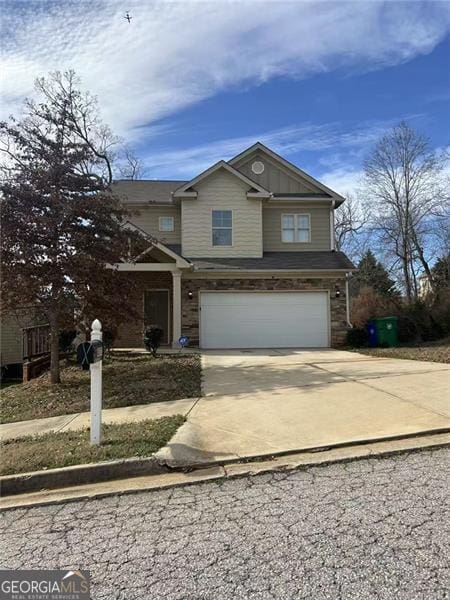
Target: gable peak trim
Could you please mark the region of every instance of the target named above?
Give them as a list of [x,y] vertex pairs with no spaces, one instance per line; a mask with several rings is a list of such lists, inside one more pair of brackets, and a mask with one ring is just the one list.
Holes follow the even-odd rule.
[[232,166],[254,152],[259,151],[275,161],[280,163],[287,169],[298,177],[300,177],[329,195],[336,201],[336,205],[338,206],[344,202],[345,198],[310,175],[289,161],[266,146],[261,142],[257,141],[257,142],[228,161],[228,163]]
[[249,186],[250,188],[264,197],[271,197],[271,193],[259,184],[249,178],[224,160],[220,160],[194,178],[178,188],[173,193],[173,197],[186,197],[190,196],[195,197],[197,193],[194,190],[190,192],[190,188],[220,169],[224,169],[231,174],[238,178]]

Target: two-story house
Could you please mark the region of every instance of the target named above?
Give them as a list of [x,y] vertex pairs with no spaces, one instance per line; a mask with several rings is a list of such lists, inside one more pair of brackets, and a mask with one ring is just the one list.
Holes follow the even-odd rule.
[[131,213],[130,223],[149,235],[149,249],[132,262],[118,265],[125,282],[129,277],[138,282],[139,293],[135,301],[142,311],[142,319],[124,324],[120,327],[116,347],[136,347],[141,346],[145,326],[158,325],[164,330],[164,342],[176,346],[181,335],[189,336],[191,344],[206,348],[241,348],[326,347],[341,344],[349,324],[348,290],[347,279],[355,268],[347,257],[334,249],[334,211],[345,199],[259,142],[227,162],[221,161],[189,181],[117,181],[114,189]]

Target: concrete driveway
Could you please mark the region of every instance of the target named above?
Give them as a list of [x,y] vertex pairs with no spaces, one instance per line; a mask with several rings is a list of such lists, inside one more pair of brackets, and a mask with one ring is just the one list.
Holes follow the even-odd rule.
[[435,363],[373,357],[337,350],[298,350],[207,351],[203,355],[204,395],[188,413],[187,420],[168,445],[159,452],[159,458],[170,464],[179,465],[258,456],[319,447],[450,429],[450,365]]

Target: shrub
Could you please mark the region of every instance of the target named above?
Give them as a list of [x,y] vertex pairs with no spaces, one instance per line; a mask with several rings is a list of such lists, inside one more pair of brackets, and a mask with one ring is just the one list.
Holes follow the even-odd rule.
[[369,345],[368,344],[369,338],[367,330],[363,328],[355,328],[348,330],[346,338],[346,345],[357,348]]
[[158,348],[159,348],[164,333],[162,329],[157,327],[150,327],[145,330],[144,337],[144,344],[148,351],[156,358]]
[[379,294],[372,287],[363,287],[358,294],[353,300],[352,305],[352,319],[355,326],[359,328],[364,328],[369,320],[379,317],[390,316],[396,313],[396,308],[392,300]]
[[431,311],[431,315],[434,320],[440,327],[444,335],[450,334],[450,284],[443,288],[439,289],[434,300],[430,310]]
[[75,352],[73,346],[72,348],[72,343],[77,335],[77,331],[70,329],[66,329],[61,331],[60,330],[59,339],[59,346],[60,352],[67,353]]
[[444,331],[439,322],[437,322],[433,316],[431,307],[425,302],[421,300],[417,300],[403,308],[401,315],[403,322],[410,321],[414,325],[409,325],[409,329],[412,330],[414,326],[416,329],[416,335],[411,339],[403,341],[432,341],[438,339],[444,335]]
[[103,331],[103,335],[102,339],[104,344],[104,354],[105,358],[109,357],[111,353],[111,348],[113,347],[116,336],[116,331],[111,329],[108,329]]
[[418,328],[413,319],[408,316],[401,314],[398,321],[398,339],[400,343],[416,342],[419,338],[419,332]]

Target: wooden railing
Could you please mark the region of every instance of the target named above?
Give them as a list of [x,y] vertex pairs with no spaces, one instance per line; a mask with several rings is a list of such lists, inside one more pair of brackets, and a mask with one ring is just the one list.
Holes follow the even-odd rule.
[[22,353],[24,361],[30,361],[35,358],[50,354],[50,329],[49,325],[41,325],[25,328],[23,330],[23,349]]

